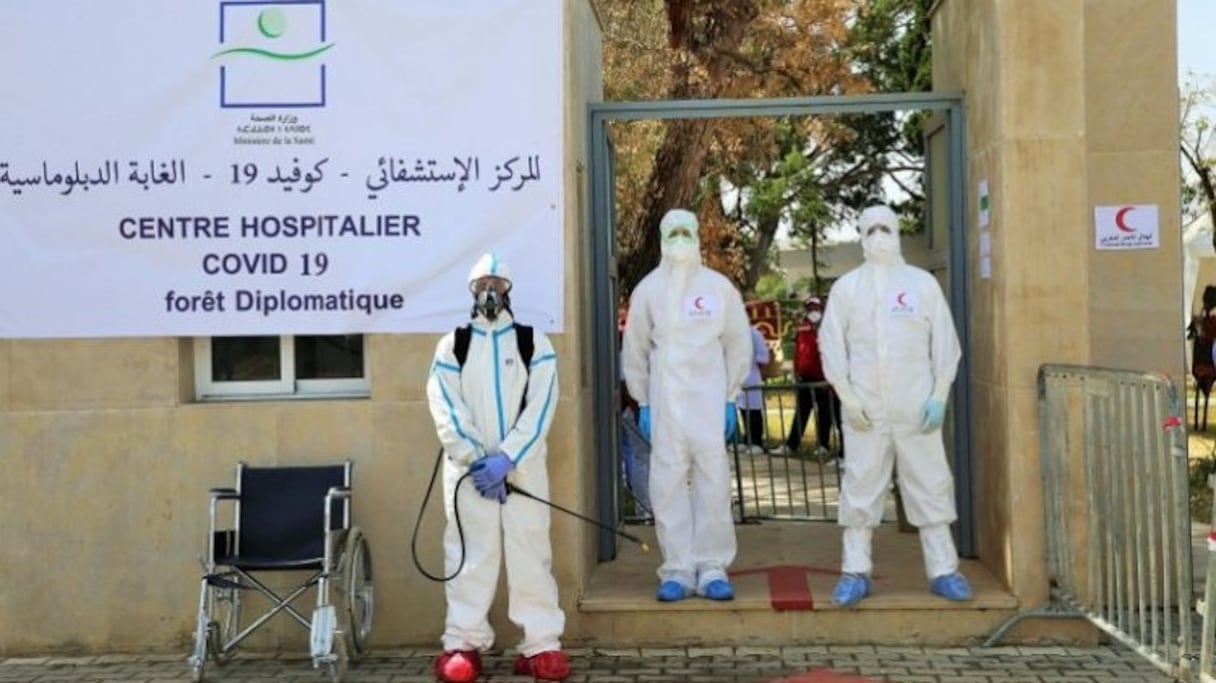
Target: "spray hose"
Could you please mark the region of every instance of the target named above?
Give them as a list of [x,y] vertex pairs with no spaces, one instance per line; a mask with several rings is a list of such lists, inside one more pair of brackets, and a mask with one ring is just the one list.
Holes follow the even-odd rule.
[[[465,539],[457,496],[461,485],[471,475],[468,471],[457,480],[453,493],[453,503],[454,517],[461,548],[460,559],[452,573],[446,576],[432,574],[423,567],[420,561],[417,549],[418,535],[423,515],[433,491],[444,453],[440,448],[430,480],[419,510],[411,540],[411,552],[414,565],[428,579],[438,582],[446,582],[458,575],[464,566],[466,554]],[[515,493],[540,503],[604,530],[638,544],[642,552],[649,552],[649,546],[637,536],[609,526],[536,495],[508,481],[506,487],[509,494]]]

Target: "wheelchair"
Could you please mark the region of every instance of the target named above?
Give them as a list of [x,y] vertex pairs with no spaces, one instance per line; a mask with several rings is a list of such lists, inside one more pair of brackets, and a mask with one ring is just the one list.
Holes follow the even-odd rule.
[[[236,487],[210,489],[210,531],[203,566],[193,651],[187,659],[194,683],[201,681],[208,658],[220,666],[230,661],[239,645],[277,614],[284,613],[310,632],[310,652],[314,668],[326,666],[334,683],[366,652],[373,618],[373,579],[370,549],[361,530],[351,522],[351,460],[339,465],[284,467],[251,467],[242,462],[236,467]],[[256,575],[266,571],[297,577],[306,572],[304,580],[285,587],[272,587]],[[259,616],[241,613],[252,592],[259,593],[271,603],[269,610]],[[292,605],[294,601],[315,586],[316,604],[310,620]]]

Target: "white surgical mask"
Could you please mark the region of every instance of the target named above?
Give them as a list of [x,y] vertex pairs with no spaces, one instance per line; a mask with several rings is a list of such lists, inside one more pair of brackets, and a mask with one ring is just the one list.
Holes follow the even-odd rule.
[[700,257],[699,245],[696,241],[680,239],[682,240],[672,240],[665,242],[662,246],[662,252],[675,263],[684,265],[698,262]]
[[900,255],[900,247],[899,238],[893,234],[877,231],[862,239],[863,252],[866,259],[878,263],[890,263],[896,260]]
[[806,315],[807,319],[813,323],[817,323],[821,321],[822,317],[822,312],[818,311],[809,311]]

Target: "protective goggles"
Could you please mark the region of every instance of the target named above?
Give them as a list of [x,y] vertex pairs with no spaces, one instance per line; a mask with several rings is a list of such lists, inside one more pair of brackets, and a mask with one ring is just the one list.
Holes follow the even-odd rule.
[[499,295],[504,295],[510,291],[511,287],[511,282],[506,279],[494,276],[483,276],[472,281],[469,285],[470,290],[474,295],[492,289]]

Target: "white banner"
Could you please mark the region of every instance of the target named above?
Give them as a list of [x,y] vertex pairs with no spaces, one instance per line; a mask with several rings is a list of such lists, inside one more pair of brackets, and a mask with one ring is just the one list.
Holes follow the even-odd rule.
[[0,4],[0,61],[6,69],[0,167],[0,338],[304,334],[446,331],[469,318],[467,274],[481,253],[494,250],[514,273],[513,307],[521,321],[559,332],[563,323],[563,60],[561,0],[337,0],[149,2],[145,0],[59,0]]

